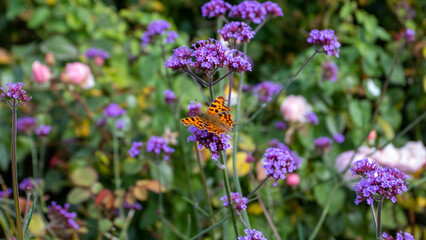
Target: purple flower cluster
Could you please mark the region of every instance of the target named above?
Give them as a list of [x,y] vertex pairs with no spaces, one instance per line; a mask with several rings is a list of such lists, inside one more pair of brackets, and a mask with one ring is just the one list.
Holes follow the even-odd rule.
[[264,6],[260,3],[256,1],[244,1],[239,4],[234,6],[233,6],[229,14],[229,17],[239,18],[250,21],[257,24],[260,24],[267,14],[267,11]]
[[26,95],[26,91],[22,89],[23,83],[19,82],[17,83],[7,83],[7,91],[5,87],[6,86],[4,86],[0,88],[3,92],[0,95],[0,101],[2,101],[9,102],[7,101],[14,100],[19,102],[14,104],[17,104],[22,103],[23,105],[30,101],[32,97]]
[[190,116],[199,116],[201,114],[201,110],[200,110],[202,106],[202,104],[198,102],[196,104],[194,101],[190,101],[192,102],[188,105],[188,111],[187,115]]
[[6,198],[10,197],[12,193],[12,189],[8,188],[6,190],[2,191],[0,191],[0,198]]
[[173,105],[176,99],[175,94],[174,92],[168,89],[167,89],[162,93],[165,95],[165,99],[164,100],[167,104],[172,105]]
[[275,127],[277,130],[281,130],[282,131],[286,129],[287,128],[287,124],[283,121],[278,121],[275,123]]
[[128,152],[131,157],[135,157],[140,154],[141,146],[142,148],[143,144],[144,143],[136,141],[132,143],[132,147],[128,150]]
[[396,168],[391,168],[383,167],[373,164],[369,159],[365,159],[355,162],[352,168],[353,173],[361,175],[363,177],[361,181],[354,186],[355,191],[357,195],[355,200],[355,204],[357,205],[365,200],[369,205],[373,204],[375,199],[381,199],[383,198],[390,199],[394,204],[397,200],[395,196],[407,190],[407,181],[408,177],[405,173],[401,171]]
[[282,10],[280,6],[276,3],[269,1],[267,1],[263,3],[263,6],[266,10],[267,14],[273,17],[280,17],[284,15]]
[[193,50],[187,47],[188,46],[183,46],[178,48],[174,49],[173,55],[170,56],[168,60],[164,63],[164,67],[166,67],[170,68],[174,71],[178,70],[185,71],[187,70],[187,66],[191,64],[192,62],[192,58],[191,58]]
[[301,164],[303,160],[298,154],[296,151],[292,151],[288,146],[281,142],[277,139],[273,139],[268,142],[268,143],[271,148],[280,148],[284,150],[285,151],[289,151],[291,156],[293,159],[296,166],[297,167],[299,167]]
[[202,15],[203,17],[214,18],[212,17],[224,16],[229,9],[231,9],[232,5],[222,0],[210,0],[212,1],[208,2],[201,7]]
[[[26,178],[24,179],[23,179],[19,185],[19,189],[23,191],[30,192],[32,191],[35,186],[34,181],[30,180],[32,179]],[[35,182],[38,185],[40,185],[41,181],[40,179],[36,179]]]
[[415,240],[413,236],[409,233],[407,232],[403,232],[401,231],[397,233],[396,239],[386,233],[383,233],[382,236],[383,240]]
[[123,130],[126,126],[126,122],[122,119],[118,119],[115,121],[115,125],[118,130]]
[[241,52],[237,50],[233,49],[226,52],[225,55],[224,65],[226,65],[230,71],[232,71],[240,73],[243,71],[252,71],[252,62],[249,57],[246,56]]
[[102,49],[98,49],[98,48],[91,47],[86,50],[85,55],[88,58],[94,58],[99,57],[103,59],[108,59],[109,57],[109,53]]
[[28,133],[26,134],[30,133],[35,130],[37,123],[37,122],[36,118],[31,117],[27,116],[22,117],[24,118],[18,118],[17,121],[17,130],[21,132]]
[[315,151],[319,154],[324,154],[328,153],[331,149],[331,145],[333,141],[333,140],[327,137],[320,137],[316,139],[315,138],[314,143]]
[[127,201],[123,203],[123,208],[131,210],[140,210],[142,209],[142,205],[136,202],[132,204],[127,202]]
[[338,77],[338,67],[335,63],[331,61],[328,61],[323,64],[322,63],[322,68],[323,72],[322,77],[323,80],[327,79],[332,82],[333,82],[337,81]]
[[146,149],[148,153],[152,152],[156,154],[157,155],[161,155],[159,154],[164,153],[164,160],[169,160],[170,158],[170,156],[175,150],[167,145],[167,141],[162,137],[157,136],[153,136],[147,141],[146,145]]
[[292,172],[297,168],[297,166],[291,153],[289,149],[279,148],[268,148],[263,156],[264,156],[264,160],[263,167],[268,177],[272,177],[275,180],[273,184],[275,186],[277,186],[277,181],[280,179],[285,179],[285,174]]
[[210,150],[211,156],[212,154],[212,159],[217,160],[221,151],[226,150],[230,148],[232,148],[231,142],[229,140],[232,138],[227,134],[221,134],[221,137],[217,136],[215,133],[211,133],[206,130],[200,130],[196,127],[192,126],[190,126],[188,130],[193,134],[187,138],[188,142],[192,141],[194,142],[198,142],[198,147],[200,150],[204,147]]
[[41,124],[38,128],[34,129],[36,130],[34,131],[37,136],[42,137],[47,137],[45,136],[49,135],[50,131],[52,130],[52,126]]
[[145,46],[152,42],[156,36],[161,35],[167,34],[165,40],[164,38],[165,43],[173,43],[173,42],[178,36],[177,32],[171,31],[166,32],[166,30],[171,28],[171,24],[165,20],[155,20],[157,21],[153,21],[147,26],[147,30],[141,38],[142,44],[144,46]]
[[342,45],[338,42],[337,38],[334,33],[334,30],[330,29],[330,30],[326,29],[320,31],[315,29],[310,32],[310,35],[307,41],[309,43],[322,46],[323,50],[330,56],[334,56],[338,58],[339,58],[340,46]]
[[339,144],[344,142],[345,138],[345,136],[343,134],[337,133],[333,135],[333,139],[338,143],[339,143]]
[[232,38],[237,40],[241,42],[250,42],[251,39],[254,38],[255,33],[250,26],[243,22],[231,22],[227,24],[220,30],[218,30],[218,33],[220,33],[225,41],[227,41],[231,39]]
[[317,125],[319,124],[319,120],[317,116],[314,112],[309,112],[305,114],[305,116],[308,122],[313,123],[311,124]]
[[122,109],[119,105],[115,103],[112,103],[110,104],[104,108],[103,112],[105,117],[109,117],[113,118],[121,116],[125,114],[126,114],[126,110]]
[[415,31],[409,28],[405,28],[407,29],[405,30],[403,35],[406,39],[407,42],[414,42],[415,40]]
[[244,231],[246,235],[246,236],[243,237],[241,236],[238,237],[237,240],[267,240],[263,235],[263,233],[254,229],[245,229]]
[[220,42],[213,39],[208,40],[201,40],[191,46],[195,49],[193,50],[192,55],[195,59],[191,62],[191,66],[195,68],[195,72],[198,73],[202,71],[208,75],[212,72],[219,67],[223,67],[226,59],[226,55],[225,54],[229,49],[223,46]]
[[75,212],[69,212],[70,204],[66,203],[63,207],[59,205],[54,201],[52,201],[50,206],[48,207],[48,211],[47,215],[51,221],[51,225],[55,226],[55,228],[61,229],[61,231],[68,229],[75,229],[75,230],[79,229],[79,225],[75,222],[75,219],[77,215]]
[[[237,192],[236,193],[232,192],[231,193],[231,203],[234,209],[238,215],[240,215],[242,211],[247,209],[247,206],[248,200],[245,196],[244,198],[241,193]],[[228,207],[229,205],[229,203],[227,195],[226,195],[219,199],[224,202],[223,205],[224,207]]]
[[257,96],[260,102],[265,103],[271,100],[273,96],[274,95],[278,93],[281,89],[281,84],[276,83],[269,81],[263,81],[255,86],[253,89],[254,94]]

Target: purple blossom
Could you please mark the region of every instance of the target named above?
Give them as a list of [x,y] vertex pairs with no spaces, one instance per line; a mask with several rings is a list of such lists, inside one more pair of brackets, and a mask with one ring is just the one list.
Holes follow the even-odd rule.
[[17,130],[21,132],[28,133],[26,134],[30,133],[35,130],[37,123],[37,119],[32,117],[26,116],[22,117],[24,118],[18,118],[17,121]]
[[314,140],[315,150],[318,154],[324,154],[328,153],[331,149],[331,145],[333,141],[333,140],[327,137],[320,137]]
[[123,119],[119,119],[117,120],[116,120],[115,124],[117,129],[122,130],[126,127],[126,124],[124,120]]
[[109,53],[102,49],[98,49],[98,48],[91,47],[86,50],[85,54],[87,58],[94,58],[99,57],[103,59],[108,59],[109,57]]
[[[19,189],[23,191],[30,192],[32,191],[35,186],[34,181],[30,180],[32,179],[26,178],[24,179],[23,179],[19,185]],[[41,182],[41,180],[40,179],[36,179],[35,182],[38,186]]]
[[390,199],[394,204],[397,200],[395,196],[403,192],[407,191],[407,183],[408,176],[404,173],[396,168],[389,168],[371,164],[367,159],[356,162],[352,168],[353,173],[361,173],[362,180],[355,185],[354,188],[357,195],[355,202],[356,205],[366,200],[367,204],[369,205],[373,204],[374,200],[383,198]]
[[140,210],[142,209],[142,205],[136,202],[132,204],[127,202],[127,201],[123,203],[123,208],[131,210]]
[[320,31],[315,29],[310,32],[310,35],[307,41],[309,43],[321,46],[327,55],[332,56],[339,58],[340,46],[342,45],[338,42],[337,38],[334,33],[334,30],[330,29],[330,30],[326,29]]
[[169,31],[165,34],[167,34],[165,39],[164,40],[165,43],[169,43],[170,44],[174,43],[174,42],[178,37],[178,33],[175,31]]
[[245,229],[244,231],[246,235],[247,236],[240,236],[236,239],[239,240],[267,240],[263,235],[263,233],[254,229]]
[[268,15],[272,16],[273,17],[280,17],[284,15],[282,10],[280,6],[276,3],[269,1],[267,1],[262,4],[266,11]]
[[333,82],[337,81],[338,77],[338,69],[339,69],[337,65],[331,61],[328,61],[323,64],[322,65],[323,72],[322,77],[323,80],[327,79],[332,82]]
[[268,177],[274,178],[273,186],[277,186],[277,181],[280,179],[285,179],[285,174],[292,172],[297,168],[297,166],[291,153],[289,150],[281,148],[268,148],[263,156],[264,156],[264,160],[263,167]]
[[34,129],[36,130],[34,131],[37,136],[41,137],[45,137],[49,134],[52,129],[52,127],[48,125],[41,124],[38,128]]
[[255,86],[253,90],[254,93],[258,98],[260,102],[265,103],[273,99],[271,98],[280,91],[281,89],[281,85],[270,81],[263,81]]
[[220,33],[225,41],[229,41],[231,38],[237,40],[241,42],[250,42],[251,39],[254,38],[255,33],[250,26],[243,22],[231,22],[227,24],[220,30],[218,30],[218,33]]
[[229,17],[238,18],[245,19],[243,20],[248,20],[259,25],[266,16],[267,12],[264,5],[256,1],[244,1],[239,4],[234,6],[233,5],[229,14]]
[[190,126],[188,130],[193,134],[187,138],[188,142],[192,141],[194,142],[198,142],[198,147],[200,150],[204,147],[209,150],[212,156],[212,159],[217,160],[221,151],[226,150],[232,148],[231,142],[229,140],[232,138],[227,134],[221,134],[221,137],[217,136],[215,133],[211,133],[206,130],[200,130],[196,127],[194,126]]
[[6,198],[10,197],[12,193],[12,189],[8,188],[7,189],[3,191],[4,190],[0,191],[0,198]]
[[275,127],[277,130],[281,130],[282,131],[286,129],[287,128],[287,124],[283,121],[278,121],[275,123]]
[[[401,231],[397,233],[396,240],[415,240],[413,236],[409,233],[407,232],[403,232]],[[394,238],[386,233],[383,233],[382,236],[383,240],[395,240]]]
[[[8,104],[15,104],[11,106],[13,107],[17,107],[20,102],[24,105],[29,101],[30,101],[32,97],[26,95],[26,91],[21,88],[24,84],[20,82],[16,83],[9,83],[11,82],[7,83],[7,87],[4,86],[0,88],[3,91],[0,95],[0,101],[4,101],[10,103]],[[16,102],[14,103],[14,101],[18,101]]]
[[147,152],[151,153],[152,152],[156,154],[158,156],[164,153],[164,160],[169,160],[170,158],[170,156],[175,150],[167,145],[167,141],[162,137],[157,136],[153,136],[147,141],[146,146],[146,148]]
[[125,114],[126,114],[126,110],[122,109],[119,105],[115,103],[112,103],[110,104],[104,108],[103,112],[105,117],[109,117],[113,118],[121,116]]
[[230,50],[225,53],[225,58],[223,62],[224,65],[227,66],[230,71],[232,71],[240,73],[243,71],[252,71],[252,62],[249,57],[248,57],[241,52],[237,50],[233,49],[234,50]]
[[165,20],[155,20],[157,21],[153,21],[147,26],[147,30],[141,38],[142,44],[144,46],[145,46],[152,42],[154,38],[158,35],[161,35],[165,33],[165,29],[166,30],[171,28],[171,24]]
[[313,123],[311,124],[317,125],[319,124],[319,120],[317,116],[314,112],[308,112],[305,116],[308,122]]
[[232,5],[222,0],[210,0],[212,1],[208,2],[201,7],[202,15],[204,17],[206,17],[211,18],[225,15],[228,10],[231,9]]
[[213,39],[208,40],[201,40],[191,46],[195,49],[193,50],[192,55],[195,59],[191,62],[191,66],[195,68],[195,72],[198,73],[203,72],[208,75],[213,72],[216,68],[225,66],[224,65],[225,58],[225,54],[229,49],[223,46],[220,42]]
[[69,212],[70,204],[66,203],[63,207],[59,205],[54,201],[52,201],[50,206],[48,206],[48,211],[47,215],[51,221],[51,225],[54,225],[56,229],[61,229],[61,231],[64,231],[68,229],[72,229],[76,230],[79,229],[79,225],[75,222],[75,217],[76,219],[77,215],[75,212]]
[[[240,215],[242,211],[247,209],[247,206],[248,200],[245,196],[244,198],[241,193],[237,192],[236,193],[232,192],[230,193],[231,197],[231,203],[234,209],[238,215]],[[228,207],[229,205],[229,203],[227,195],[224,195],[220,200],[224,202],[223,205],[224,207]]]
[[403,34],[406,39],[407,42],[414,42],[415,40],[415,31],[409,28],[405,28],[407,29],[405,30],[404,34]]
[[293,159],[296,166],[297,167],[299,167],[301,164],[303,160],[298,154],[296,151],[292,151],[288,146],[281,142],[277,139],[273,139],[268,142],[268,143],[271,148],[279,148],[285,151],[289,151],[291,156]]
[[339,143],[339,144],[344,142],[345,138],[345,137],[344,135],[340,133],[337,133],[333,135],[333,139],[338,143]]
[[167,104],[172,105],[173,105],[176,99],[175,94],[174,92],[168,89],[167,89],[162,93],[165,95],[165,99],[164,100]]
[[198,102],[196,104],[194,101],[190,101],[192,102],[188,105],[188,111],[187,115],[190,116],[199,116],[201,114],[201,110],[200,110],[202,106],[202,104]]
[[164,68],[165,67],[171,68],[174,71],[178,70],[182,71],[186,71],[187,69],[187,65],[189,65],[193,62],[191,57],[193,50],[189,48],[186,46],[181,46],[183,47],[176,48],[173,53],[164,64]]
[[251,151],[248,155],[247,153],[246,161],[245,159],[246,163],[251,163],[256,161],[255,157],[253,155]]
[[136,141],[132,143],[132,147],[128,150],[128,152],[131,157],[135,157],[140,154],[141,146],[142,148],[143,144],[142,142],[138,142]]
[[377,170],[380,166],[374,162],[369,159],[365,158],[366,159],[359,160],[352,164],[351,170],[353,173],[353,175],[357,175],[364,176],[369,172],[373,172]]

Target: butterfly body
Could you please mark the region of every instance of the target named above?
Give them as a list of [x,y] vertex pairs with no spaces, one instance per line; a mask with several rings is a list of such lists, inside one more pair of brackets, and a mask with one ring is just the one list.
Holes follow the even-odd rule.
[[229,113],[231,109],[225,106],[225,99],[221,96],[213,101],[209,107],[207,113],[201,113],[200,115],[186,118],[180,120],[185,126],[192,125],[196,127],[200,130],[206,130],[209,132],[214,133],[220,136],[221,133],[225,133],[232,130],[233,125],[237,124],[232,120],[232,115]]

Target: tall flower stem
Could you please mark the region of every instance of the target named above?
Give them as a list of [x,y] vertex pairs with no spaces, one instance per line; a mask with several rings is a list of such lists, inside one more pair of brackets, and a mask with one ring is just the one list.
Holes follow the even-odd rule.
[[375,225],[376,231],[377,229],[377,219],[374,207],[374,203],[370,205],[371,210],[373,218],[373,220]]
[[381,215],[382,211],[383,202],[383,198],[381,198],[378,200],[377,215],[377,219],[376,234],[376,238],[379,240],[381,239],[382,231]]
[[18,180],[17,171],[16,150],[17,125],[17,110],[15,106],[15,100],[13,100],[12,113],[12,130],[11,143],[12,171],[13,193],[14,199],[16,218],[17,230],[18,240],[24,240],[23,235],[22,221],[21,218],[19,200]]
[[[119,160],[119,156],[118,141],[118,137],[114,129],[113,131],[113,152],[114,172],[114,178],[116,191],[122,190],[121,189],[120,169]],[[124,216],[124,211],[123,207],[120,207],[119,211],[120,215],[121,216],[119,217]]]
[[[173,88],[171,79],[170,74],[167,67],[166,69],[165,67],[165,73],[168,85],[168,87],[171,91],[172,89]],[[165,48],[163,43],[160,44],[161,49],[161,53],[163,62],[166,62],[166,57]]]
[[37,150],[36,150],[34,138],[31,135],[30,149],[32,158],[33,176],[35,178],[39,178],[38,173],[37,168],[38,170],[37,155]]
[[[206,181],[206,179],[203,166],[202,165],[201,159],[200,159],[198,147],[196,145],[198,144],[194,144],[196,153],[196,156],[198,164],[200,171],[204,193],[208,207],[209,211],[210,219],[210,225],[213,225],[214,223],[213,209],[212,206],[208,192],[208,187]],[[212,229],[211,233],[212,237],[212,239],[215,239],[215,235],[214,232],[216,232]]]
[[[221,162],[223,162],[224,168],[222,171],[225,184],[226,194],[228,199],[231,200],[231,194],[229,180],[227,172],[227,169],[225,161],[224,160],[223,153],[222,151],[219,155],[220,159],[221,157]],[[238,235],[238,230],[236,222],[234,210],[232,204],[230,204],[231,209],[232,208],[230,212],[231,212],[231,216],[233,224],[234,230],[237,237]]]
[[229,80],[228,93],[228,106],[229,108],[231,104],[232,90],[233,78],[233,74],[232,72],[229,76]]

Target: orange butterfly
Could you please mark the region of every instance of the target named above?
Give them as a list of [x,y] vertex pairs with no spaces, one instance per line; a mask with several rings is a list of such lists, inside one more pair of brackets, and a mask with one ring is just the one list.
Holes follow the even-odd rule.
[[207,113],[202,113],[198,116],[183,118],[180,120],[185,126],[192,125],[196,127],[200,130],[206,130],[209,132],[214,133],[219,136],[221,133],[225,133],[232,130],[232,126],[236,124],[232,119],[231,120],[232,116],[229,112],[232,110],[229,107],[225,106],[225,97],[219,96],[212,102],[208,109]]

